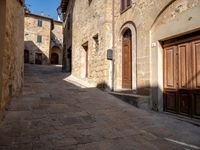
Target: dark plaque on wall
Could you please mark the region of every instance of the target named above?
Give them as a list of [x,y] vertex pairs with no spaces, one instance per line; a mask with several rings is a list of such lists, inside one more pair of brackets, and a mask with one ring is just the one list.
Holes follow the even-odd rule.
[[113,50],[112,49],[108,49],[107,52],[107,60],[113,60]]

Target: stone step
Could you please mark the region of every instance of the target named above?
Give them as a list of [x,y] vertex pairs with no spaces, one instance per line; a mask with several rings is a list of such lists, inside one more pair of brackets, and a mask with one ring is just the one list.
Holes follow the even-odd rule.
[[150,97],[149,96],[145,96],[139,95],[133,93],[129,93],[120,91],[121,92],[107,92],[110,94],[130,104],[138,108],[145,109],[145,110],[149,110],[149,101]]

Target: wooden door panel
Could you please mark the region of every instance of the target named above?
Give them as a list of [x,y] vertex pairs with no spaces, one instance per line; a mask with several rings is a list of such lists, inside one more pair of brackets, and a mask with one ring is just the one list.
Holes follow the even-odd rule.
[[190,105],[192,99],[190,95],[186,93],[187,94],[179,94],[179,112],[185,114],[189,115],[190,111],[190,107],[191,103]]
[[177,87],[177,58],[176,54],[177,50],[177,47],[173,46],[174,47],[171,47],[164,49],[164,77],[165,78],[164,87],[166,89],[176,89]]
[[193,115],[198,118],[200,118],[200,40],[199,40],[192,42],[192,44],[193,58],[192,56],[193,64],[193,89],[194,93],[193,108],[192,107],[193,111]]
[[186,44],[182,44],[178,46],[178,56],[179,64],[178,62],[179,69],[178,67],[179,75],[179,89],[188,89],[190,88],[191,78],[190,80],[191,67],[188,66],[192,63],[190,62],[191,60],[191,56],[190,47],[189,49],[190,44],[188,43],[184,43]]
[[128,45],[124,45],[123,50],[124,50],[123,63],[123,69],[124,67],[123,76],[124,78],[123,79],[127,81],[130,80],[130,71],[129,66],[130,68],[129,59],[130,61],[129,54],[130,56],[129,51],[129,46]]
[[165,107],[166,111],[171,111],[176,112],[176,103],[177,105],[176,93],[174,92],[169,92],[165,93]]
[[195,94],[194,97],[193,110],[193,115],[196,117],[200,118],[200,94]]
[[200,40],[197,41],[193,42],[192,41],[193,56],[193,84],[194,84],[193,88],[196,89],[200,89]]

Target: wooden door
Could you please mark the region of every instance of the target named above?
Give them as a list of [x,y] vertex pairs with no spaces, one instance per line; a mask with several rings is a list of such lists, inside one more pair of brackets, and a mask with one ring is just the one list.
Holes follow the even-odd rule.
[[36,53],[35,56],[35,64],[42,64],[42,54],[40,53]]
[[122,88],[127,89],[132,89],[132,43],[131,30],[129,29],[124,33],[123,37],[122,48]]
[[189,42],[175,45],[164,49],[164,105],[164,109],[167,111],[198,118],[200,118],[200,58],[200,40],[196,40],[196,41]]
[[86,43],[82,45],[85,51],[85,76],[87,79],[88,75],[88,61],[89,57],[88,50],[88,42],[86,42]]
[[86,61],[85,59],[86,65],[86,77],[88,77],[88,46],[86,50],[85,49],[86,55]]
[[54,53],[52,53],[51,56],[51,64],[59,64],[59,58],[58,54]]
[[28,50],[24,50],[24,63],[29,63],[29,51]]

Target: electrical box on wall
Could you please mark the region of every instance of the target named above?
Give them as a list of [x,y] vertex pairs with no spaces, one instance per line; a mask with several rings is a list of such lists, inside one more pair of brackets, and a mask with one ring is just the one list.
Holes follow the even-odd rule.
[[112,49],[108,49],[107,52],[107,60],[113,60],[113,50]]

